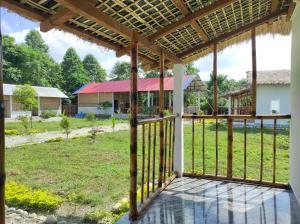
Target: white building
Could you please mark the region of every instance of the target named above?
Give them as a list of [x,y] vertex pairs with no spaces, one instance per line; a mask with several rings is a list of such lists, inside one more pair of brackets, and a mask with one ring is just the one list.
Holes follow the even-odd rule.
[[[33,111],[32,110],[33,116],[40,116],[43,111],[48,110],[54,111],[58,116],[61,112],[62,102],[61,102],[63,98],[68,98],[65,94],[58,89],[57,88],[47,87],[32,86],[35,90],[37,94],[38,107]],[[17,87],[17,85],[8,84],[4,84],[4,90],[3,88],[4,95],[5,117],[9,118],[13,118],[26,114],[28,115],[32,113],[29,111],[24,111],[22,110],[22,106],[20,103],[16,102],[13,96],[13,94]]]

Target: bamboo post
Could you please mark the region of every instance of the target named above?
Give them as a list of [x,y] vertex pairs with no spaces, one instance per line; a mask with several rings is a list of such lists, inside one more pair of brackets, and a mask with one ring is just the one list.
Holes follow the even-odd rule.
[[256,54],[256,33],[255,28],[252,28],[251,33],[252,52],[252,115],[255,116],[256,114],[256,95],[257,71]]
[[150,172],[151,155],[151,123],[149,123],[148,130],[148,159],[147,174],[147,199],[149,196],[150,180],[150,174],[151,170]]
[[[165,52],[161,51],[160,62],[160,83],[159,102],[159,111],[160,117],[163,117],[164,101],[164,53]],[[163,167],[164,159],[164,130],[163,121],[160,121],[160,151],[159,170],[158,188],[162,187],[163,171],[164,165]]]
[[137,76],[138,68],[137,70],[138,58],[138,48],[137,33],[133,32],[132,40],[131,45],[131,98],[130,112],[131,110],[130,125],[130,207],[129,216],[131,220],[136,220],[138,216],[137,205]]
[[155,183],[155,169],[156,153],[156,121],[154,124],[154,131],[153,146],[153,163],[152,167],[153,165],[152,176],[152,192],[154,192],[155,188],[154,189]]
[[244,119],[244,178],[243,176],[244,180],[246,180],[247,176],[247,121],[248,120]]
[[263,168],[264,152],[264,130],[263,130],[264,128],[263,119],[261,119],[261,157],[260,172],[260,180],[262,183],[263,177],[263,172],[264,166]]
[[213,88],[214,92],[214,98],[213,107],[214,111],[213,114],[216,115],[218,114],[218,97],[217,80],[217,44],[215,43],[213,47],[213,78],[214,90]]
[[205,119],[203,119],[202,128],[202,170],[204,176],[205,174]]
[[193,117],[192,122],[192,171],[193,175],[195,171],[194,168],[194,152],[195,138],[195,121]]
[[3,73],[2,69],[3,65],[2,44],[2,36],[1,27],[0,30],[0,223],[5,223],[5,136],[4,132],[5,128],[5,123],[4,119],[5,115],[4,101],[3,88]]
[[216,119],[216,134],[215,138],[216,152],[215,151],[216,155],[216,165],[215,176],[218,176],[218,162],[219,164],[218,159],[219,158],[218,151],[218,132],[219,126],[218,119]]
[[277,182],[276,181],[276,143],[277,127],[277,119],[274,119],[273,134],[273,183]]
[[172,120],[170,120],[169,125],[170,123],[169,134],[169,148],[168,152],[169,150],[168,154],[169,152],[168,157],[169,157],[168,160],[168,177],[172,176],[171,175],[171,153],[172,141],[171,143],[172,139]]
[[230,117],[228,120],[228,125],[227,123],[228,128],[227,145],[228,149],[227,150],[227,178],[230,179],[232,178],[232,161],[233,157],[232,153],[233,147],[233,129],[232,120]]
[[145,176],[144,178],[145,172],[145,126],[143,123],[142,128],[142,163],[141,180],[141,203],[145,202],[144,201],[144,190]]
[[164,172],[163,173],[163,181],[165,184],[166,180],[166,176],[167,170],[166,171],[167,165],[167,138],[168,126],[168,122],[166,119],[165,124],[164,139],[164,161],[163,165],[164,163],[163,168]]

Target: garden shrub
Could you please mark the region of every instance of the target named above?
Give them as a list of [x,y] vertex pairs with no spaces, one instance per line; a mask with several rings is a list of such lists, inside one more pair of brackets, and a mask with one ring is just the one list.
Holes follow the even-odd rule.
[[53,117],[56,117],[57,115],[58,114],[54,111],[49,110],[46,110],[42,111],[42,112],[40,116],[41,118],[46,119]]
[[28,134],[35,134],[41,132],[39,130],[35,129],[30,129],[28,132]]
[[28,132],[29,120],[27,116],[18,116],[18,119],[21,123],[24,128],[25,132],[26,135]]
[[63,202],[63,199],[52,194],[47,191],[43,190],[34,190],[31,188],[27,186],[14,182],[10,182],[6,184],[5,194],[6,194],[5,200],[8,206],[17,207],[19,207],[27,210],[52,211],[56,209],[57,209],[59,205]]
[[5,129],[5,135],[18,135],[19,134],[18,130],[14,129]]
[[70,130],[70,119],[66,116],[62,116],[62,119],[60,123],[60,127],[63,129],[67,136],[67,140],[69,138]]
[[95,120],[95,114],[96,113],[90,112],[86,114],[86,117],[85,115],[86,120],[91,121]]
[[57,137],[55,138],[50,138],[45,141],[47,143],[56,142],[60,142],[64,140],[65,139],[61,137]]

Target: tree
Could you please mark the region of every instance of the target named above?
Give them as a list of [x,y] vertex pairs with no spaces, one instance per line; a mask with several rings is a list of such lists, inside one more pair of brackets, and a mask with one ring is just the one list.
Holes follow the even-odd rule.
[[[22,110],[27,111],[31,111],[31,112],[36,108],[37,108],[38,103],[36,98],[37,94],[37,93],[33,87],[29,85],[24,85],[22,86],[17,86],[16,90],[13,92],[13,96],[16,101],[22,105]],[[31,114],[31,129],[32,127],[32,112]]]
[[80,59],[74,48],[69,48],[65,54],[63,60],[61,64],[62,72],[64,79],[64,80],[62,84],[63,89],[70,97],[74,91],[82,86],[87,83],[91,81],[91,80],[87,75],[84,69],[83,64]]
[[26,35],[25,40],[26,45],[27,45],[33,49],[43,51],[41,52],[48,53],[49,47],[47,46],[42,38],[41,34],[36,30],[32,30]]
[[60,121],[60,126],[64,131],[66,134],[68,140],[69,136],[69,135],[71,131],[70,130],[70,120],[67,116],[63,115],[62,118],[61,123]]
[[124,61],[120,62],[116,62],[110,74],[110,79],[114,81],[119,80],[128,80],[130,79],[131,67],[129,63]]
[[[160,73],[159,69],[155,69],[153,70],[152,70],[148,72],[145,73],[145,78],[156,78],[160,77]],[[174,76],[173,75],[172,71],[168,70],[165,70],[164,72],[164,76],[166,77],[170,76]]]
[[105,69],[103,69],[96,59],[92,54],[87,54],[89,55],[86,55],[83,61],[83,65],[86,73],[91,80],[95,82],[100,82],[105,81],[107,75]]
[[199,73],[199,69],[196,67],[195,67],[193,63],[188,63],[187,65],[186,63],[185,70],[186,68],[186,73],[189,75],[194,75]]

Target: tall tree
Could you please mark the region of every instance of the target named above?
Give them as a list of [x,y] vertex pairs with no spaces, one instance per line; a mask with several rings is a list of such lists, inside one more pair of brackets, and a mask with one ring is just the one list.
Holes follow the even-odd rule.
[[125,61],[119,62],[120,61],[116,62],[110,74],[110,79],[115,81],[118,80],[126,80],[130,79],[131,66],[130,65],[128,62],[123,62]]
[[86,55],[83,61],[83,64],[85,71],[90,79],[95,82],[100,82],[105,81],[107,75],[105,69],[103,69],[96,59],[92,54],[87,54],[89,55]]
[[45,53],[48,53],[49,48],[48,47],[42,38],[41,34],[36,30],[32,30],[26,35],[25,39],[25,43],[30,47],[34,49],[39,50]]
[[189,75],[194,75],[199,73],[199,69],[196,67],[195,67],[193,63],[188,63],[187,65],[186,63],[185,70],[186,68],[186,73]]
[[91,80],[87,75],[85,72],[82,61],[80,59],[74,48],[69,48],[66,52],[64,56],[63,60],[61,64],[62,72],[64,80],[63,85],[63,89],[70,97],[72,93],[73,92],[88,82],[92,81]]

